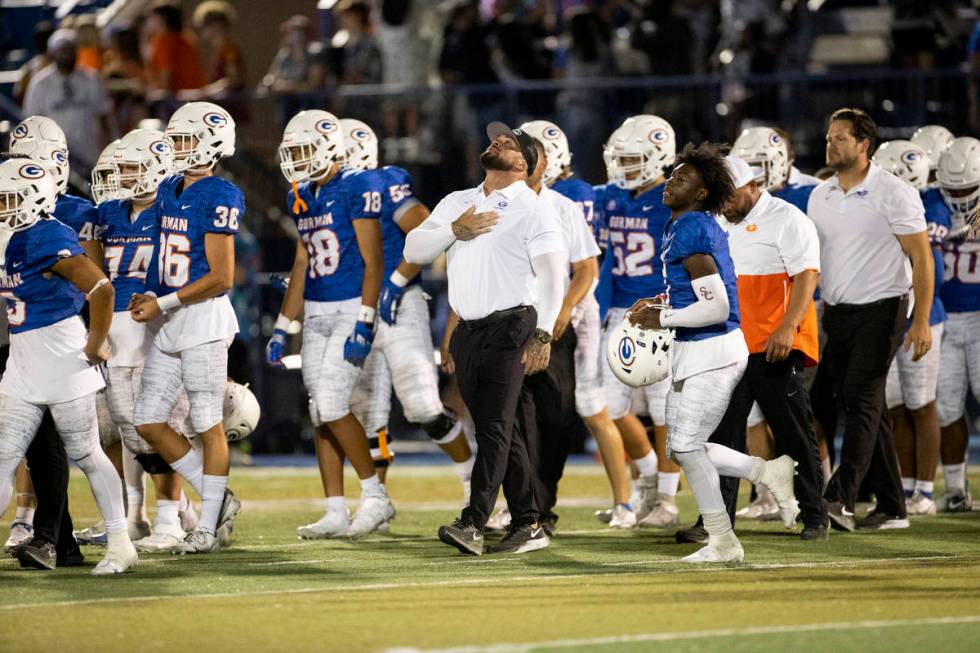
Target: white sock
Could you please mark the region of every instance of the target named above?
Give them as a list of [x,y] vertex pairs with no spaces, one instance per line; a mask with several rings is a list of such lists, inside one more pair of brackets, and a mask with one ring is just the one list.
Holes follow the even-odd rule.
[[334,496],[325,498],[326,512],[341,511],[346,512],[347,508],[346,500],[344,496]]
[[832,469],[830,460],[829,456],[821,459],[821,464],[823,475],[823,482],[824,490],[828,484],[832,475]]
[[122,488],[117,471],[102,449],[96,445],[92,453],[75,462],[87,477],[104,523],[107,533],[128,532],[122,493]]
[[172,469],[182,476],[187,483],[203,498],[203,484],[204,468],[202,455],[196,450],[192,448],[181,458],[171,463]]
[[966,482],[966,462],[948,465],[943,465],[943,470],[946,488],[947,493],[965,492]]
[[657,475],[658,471],[658,457],[653,449],[649,453],[641,458],[633,460],[639,472],[641,477],[652,477]]
[[216,532],[217,525],[228,484],[228,477],[215,475],[203,474],[202,509],[198,527],[208,530],[212,533]]
[[24,506],[17,506],[15,514],[14,521],[21,522],[31,525],[33,524],[33,518],[36,508]]
[[932,481],[915,480],[914,485],[914,491],[918,491],[925,496],[931,499],[933,495],[934,489],[934,482]]
[[454,463],[455,470],[461,482],[465,484],[470,482],[475,462],[475,455],[471,455],[466,461],[459,463]]
[[138,461],[133,453],[124,447],[122,452],[123,474],[126,492],[127,510],[127,516],[130,521],[147,520],[145,496],[145,471]]
[[182,488],[178,504],[178,511],[181,512],[187,511],[189,508],[193,509],[193,506],[183,490]]
[[377,474],[375,474],[368,478],[360,480],[361,493],[362,497],[382,497],[386,496],[386,491]]
[[916,481],[914,478],[908,477],[902,477],[901,479],[902,487],[904,492],[907,497],[912,495],[915,489]]
[[754,483],[760,481],[766,463],[760,458],[746,455],[735,450],[715,443],[706,443],[705,448],[708,458],[715,467],[720,475],[746,479]]
[[732,530],[731,520],[726,510],[714,511],[702,512],[703,521],[705,529],[711,536],[719,536],[727,533]]
[[158,499],[157,504],[156,524],[174,526],[180,527],[179,511],[180,501],[164,500]]
[[680,476],[679,472],[673,473],[663,472],[659,472],[658,481],[658,494],[661,496],[673,497],[676,495],[679,484]]

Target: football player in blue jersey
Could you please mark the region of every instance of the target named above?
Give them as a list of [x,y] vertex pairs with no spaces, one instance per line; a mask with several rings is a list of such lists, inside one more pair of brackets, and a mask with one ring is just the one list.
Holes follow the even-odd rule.
[[952,132],[944,126],[932,124],[920,127],[913,134],[910,140],[925,151],[929,159],[930,174],[927,188],[939,188],[937,170],[942,155],[949,147],[955,138]]
[[119,188],[117,170],[112,158],[121,140],[117,138],[104,148],[100,154],[91,172],[90,192],[93,203],[97,206],[106,201],[116,199]]
[[753,127],[744,130],[732,146],[732,154],[743,159],[751,166],[761,168],[762,174],[757,181],[757,185],[777,197],[792,204],[801,211],[806,212],[810,192],[821,181],[798,172],[796,182],[790,181],[793,172],[792,159],[789,143],[779,130],[768,127]]
[[[146,358],[133,418],[139,435],[200,494],[203,503],[198,526],[171,550],[176,553],[207,553],[220,549],[217,532],[240,512],[240,503],[228,489],[229,453],[222,422],[227,376],[228,347],[239,326],[228,295],[234,280],[234,237],[245,209],[243,192],[233,184],[213,174],[219,161],[235,152],[235,123],[226,110],[209,102],[192,102],[179,107],[168,123],[165,133],[173,152],[176,175],[165,179],[156,190],[160,219],[155,275],[148,275],[148,290],[133,296],[129,305],[134,321],[160,323]],[[190,404],[190,422],[202,443],[203,455],[168,424],[183,386]]]
[[[378,167],[378,139],[373,130],[362,121],[342,118],[347,169],[365,171],[351,179],[359,185],[356,194],[381,193],[381,209],[378,215],[381,222],[384,257],[384,274],[379,303],[380,321],[374,346],[382,353],[393,384],[408,421],[420,424],[424,431],[452,459],[464,489],[464,503],[468,503],[470,479],[474,458],[459,420],[444,407],[440,397],[429,324],[429,311],[421,283],[421,267],[403,260],[405,235],[424,221],[429,215],[429,209],[415,197],[411,175],[404,169],[394,166]],[[390,401],[383,394],[374,400],[386,426]]]
[[799,512],[793,489],[795,462],[787,455],[768,462],[707,441],[725,414],[732,392],[747,364],[748,350],[740,328],[736,275],[729,251],[727,235],[715,218],[734,194],[733,182],[720,151],[711,144],[687,145],[676,159],[675,166],[663,192],[663,202],[672,215],[666,227],[662,254],[669,307],[649,299],[638,300],[631,309],[630,321],[644,329],[675,329],[672,357],[672,382],[666,404],[669,452],[684,470],[704,520],[709,544],[682,560],[693,563],[741,561],[745,555],[732,527],[719,487],[719,474],[745,479],[765,485],[777,499],[786,528],[792,527]]
[[936,175],[941,193],[951,213],[951,228],[944,246],[945,280],[939,291],[947,316],[942,343],[937,407],[941,431],[941,454],[946,490],[936,505],[940,512],[969,512],[972,507],[972,499],[966,477],[969,428],[965,415],[965,402],[969,390],[980,401],[980,303],[980,230],[969,221],[975,217],[980,195],[980,141],[969,136],[953,140],[940,158]]
[[[121,573],[137,563],[137,553],[128,535],[121,488],[115,468],[100,447],[94,394],[105,386],[97,367],[109,358],[106,341],[112,317],[113,288],[98,267],[84,255],[74,231],[46,215],[54,209],[56,188],[51,171],[31,160],[12,159],[0,165],[0,293],[7,301],[10,330],[10,356],[0,386],[0,463],[0,511],[7,509],[15,470],[37,430],[46,408],[51,412],[67,452],[87,476],[106,527],[108,542],[107,554],[92,572],[97,575]],[[78,315],[87,298],[91,307],[88,333]]]
[[603,250],[608,239],[604,226],[601,221],[601,211],[597,211],[595,188],[586,181],[575,177],[571,162],[572,156],[566,134],[556,125],[548,121],[539,120],[525,123],[525,126],[531,128],[536,138],[543,144],[547,157],[547,167],[545,172],[544,183],[554,190],[577,204],[591,228],[598,244]]
[[[662,203],[665,173],[672,164],[676,150],[675,132],[668,122],[657,116],[640,115],[628,119],[611,135],[604,153],[609,183],[596,189],[597,210],[601,211],[608,230],[609,243],[603,267],[611,271],[611,307],[606,317],[600,351],[604,352],[610,333],[618,327],[628,310],[638,299],[662,294],[665,290],[663,271],[659,258],[665,226],[670,218],[670,212]],[[678,522],[678,511],[674,499],[679,481],[679,470],[664,456],[659,457],[651,445],[645,428],[637,416],[633,398],[635,390],[617,379],[608,365],[603,365],[603,386],[609,413],[622,437],[626,451],[639,472],[629,506],[641,526],[664,527]],[[666,442],[665,404],[669,380],[642,389],[654,425],[656,441],[662,452]],[[614,517],[607,510],[596,514],[601,521]]]
[[[911,350],[899,349],[890,367],[886,383],[886,402],[894,429],[894,439],[900,465],[908,515],[932,515],[937,511],[933,496],[934,477],[940,450],[940,428],[936,404],[941,357],[940,348],[946,315],[938,289],[934,295],[929,321],[934,345],[924,357],[916,361]],[[936,267],[935,289],[941,288],[944,279],[943,244],[951,226],[949,212],[939,191],[928,187],[930,174],[929,155],[912,141],[894,140],[881,143],[872,158],[874,163],[909,183],[919,191],[925,209],[926,223]]]
[[[153,346],[153,331],[133,319],[128,307],[131,296],[146,292],[147,280],[155,258],[160,229],[160,212],[156,201],[157,187],[172,173],[173,157],[172,147],[162,131],[137,129],[118,140],[108,164],[111,169],[101,180],[114,198],[101,201],[97,208],[98,217],[93,229],[99,248],[97,259],[116,290],[113,321],[109,336],[109,344],[114,354],[107,364],[107,397],[111,418],[120,431],[127,453],[135,459],[140,472],[145,470],[151,474],[157,497],[157,516],[151,532],[133,542],[139,551],[164,551],[176,546],[188,531],[196,527],[197,517],[191,504],[182,490],[180,479],[160,456],[136,432],[134,414],[145,359]],[[126,473],[128,516],[131,525],[141,507],[133,495],[142,496],[143,474]],[[186,394],[181,391],[181,399],[169,422],[177,431],[181,430],[188,411]]]
[[[340,120],[325,111],[303,111],[288,122],[279,151],[283,174],[293,187],[286,201],[300,233],[290,280],[267,352],[268,363],[281,364],[288,325],[302,313],[304,317],[302,356],[303,379],[310,397],[311,420],[317,429],[316,448],[326,500],[326,512],[322,519],[298,529],[300,537],[311,539],[348,536],[361,537],[377,530],[394,516],[394,508],[375,469],[362,420],[367,421],[371,406],[370,390],[354,393],[362,379],[367,383],[377,380],[373,367],[381,362],[379,352],[372,352],[376,309],[383,272],[382,228],[377,219],[382,200],[379,190],[360,193],[361,182],[353,179],[364,173],[341,170],[346,153]],[[343,490],[343,458],[347,456],[360,480],[362,499],[357,515],[350,521]]]

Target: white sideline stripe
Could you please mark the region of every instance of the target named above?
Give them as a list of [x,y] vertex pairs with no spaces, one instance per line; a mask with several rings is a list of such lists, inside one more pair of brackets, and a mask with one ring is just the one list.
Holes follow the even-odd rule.
[[408,647],[383,649],[383,653],[523,653],[543,649],[610,645],[643,642],[670,641],[693,639],[809,632],[885,628],[907,626],[966,624],[980,622],[980,614],[967,616],[926,618],[903,620],[877,620],[842,622],[828,622],[813,624],[798,624],[760,627],[718,629],[694,631],[678,631],[577,639],[570,639],[523,643],[505,643],[480,646],[467,646],[433,649],[423,649]]
[[[893,561],[889,558],[878,558],[874,559],[828,561],[817,563],[732,563],[727,567],[722,566],[703,569],[703,571],[722,570],[764,570],[821,567],[850,567],[856,565],[863,565]],[[600,563],[602,567],[613,567],[638,566],[652,564],[662,565],[667,564],[677,564],[677,560],[647,560]],[[959,556],[941,555],[911,556],[893,559],[906,562],[913,561],[952,559]],[[686,569],[696,569],[694,566]]]
[[339,562],[347,559],[341,558],[328,558],[326,559],[296,560],[265,562],[257,562],[247,563],[247,566],[254,567],[276,566],[287,565],[310,564],[318,564],[322,563]]
[[[158,595],[130,596],[0,605],[0,612],[28,609],[134,602],[146,602],[188,598],[203,599],[306,594],[324,592],[352,592],[437,587],[535,582],[539,583],[558,580],[570,580],[584,578],[633,577],[640,575],[653,575],[659,571],[638,571],[630,575],[619,572],[608,572],[553,575],[531,575],[470,579],[439,580],[427,582],[375,583],[359,585],[331,585],[315,587],[235,592],[195,593],[162,596]],[[844,562],[840,561],[806,563],[787,563],[786,567],[813,568],[832,567],[889,563],[899,563],[918,560],[945,560],[966,559],[972,556],[948,555],[855,559]],[[677,565],[677,572],[688,572],[703,573],[777,568],[779,565],[718,565],[710,567],[696,567],[678,560],[662,562]]]

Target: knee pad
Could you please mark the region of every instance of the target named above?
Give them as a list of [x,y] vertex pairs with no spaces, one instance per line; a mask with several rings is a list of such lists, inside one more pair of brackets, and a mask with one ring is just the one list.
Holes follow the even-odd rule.
[[462,423],[458,420],[444,412],[434,419],[421,425],[426,434],[438,445],[445,445],[455,440],[459,435],[462,429]]
[[78,463],[92,454],[99,442],[98,435],[94,429],[89,432],[66,432],[61,434],[67,456],[73,461]]
[[123,443],[127,450],[135,455],[155,453],[153,447],[137,433],[137,429],[131,425],[127,425],[120,428]]
[[135,456],[136,459],[146,472],[150,474],[166,474],[173,473],[173,470],[167,462],[157,453],[140,453]]
[[386,429],[380,429],[368,438],[369,449],[376,468],[385,468],[389,466],[394,458],[394,454],[389,448],[389,443],[388,434]]

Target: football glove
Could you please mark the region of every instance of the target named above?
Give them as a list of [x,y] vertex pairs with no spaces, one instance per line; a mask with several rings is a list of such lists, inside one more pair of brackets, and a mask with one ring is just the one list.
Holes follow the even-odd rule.
[[266,348],[266,360],[271,366],[281,367],[284,354],[287,334],[285,330],[281,329],[275,329],[272,336],[269,341]]
[[351,364],[362,368],[371,350],[374,334],[374,329],[373,324],[362,321],[357,321],[353,331],[347,339],[344,346],[344,359]]
[[389,278],[383,282],[381,289],[379,304],[379,312],[382,320],[389,325],[394,325],[397,318],[397,312],[401,301],[405,291],[404,287],[399,286]]

